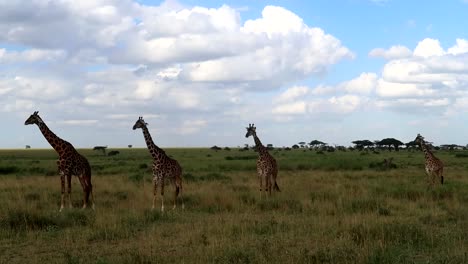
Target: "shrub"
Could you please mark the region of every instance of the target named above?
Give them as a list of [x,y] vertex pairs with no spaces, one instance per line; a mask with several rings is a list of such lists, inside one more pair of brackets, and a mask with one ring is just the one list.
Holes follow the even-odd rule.
[[20,169],[18,167],[14,166],[0,166],[0,175],[13,174],[19,172]]

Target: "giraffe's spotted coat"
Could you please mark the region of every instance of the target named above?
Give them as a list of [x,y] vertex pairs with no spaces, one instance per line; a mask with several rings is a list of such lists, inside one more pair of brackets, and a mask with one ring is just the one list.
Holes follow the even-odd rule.
[[[177,197],[181,196],[182,188],[182,171],[181,167],[177,161],[169,157],[165,154],[164,150],[155,145],[149,132],[147,127],[147,123],[140,117],[133,126],[133,130],[140,128],[142,129],[147,146],[149,151],[153,158],[153,163],[152,167],[153,175],[153,202],[152,207],[154,210],[158,184],[161,189],[161,211],[164,211],[164,187],[166,179],[170,180],[175,187],[174,204],[173,208],[176,208],[177,202]],[[184,206],[183,199],[182,201],[182,209]]]
[[86,208],[89,202],[90,195],[93,202],[93,209],[94,207],[94,202],[92,190],[91,175],[91,168],[87,159],[76,151],[72,144],[60,138],[51,131],[40,117],[36,111],[25,121],[25,125],[36,124],[39,128],[45,138],[58,154],[59,156],[57,163],[58,168],[61,179],[61,205],[60,212],[64,207],[65,184],[67,181],[67,189],[69,206],[71,209],[71,177],[74,175],[78,177],[84,193],[83,204],[83,208]]
[[[276,191],[280,191],[276,181],[278,173],[278,169],[276,159],[270,155],[267,149],[261,142],[256,133],[256,128],[253,124],[249,124],[249,127],[245,128],[247,129],[246,137],[253,136],[259,156],[257,160],[257,173],[259,178],[260,188],[260,192],[262,195],[262,191],[268,192],[270,196],[273,188]],[[265,188],[263,188],[263,180],[265,183]]]
[[416,143],[419,144],[422,150],[425,154],[425,170],[428,177],[429,182],[432,186],[435,184],[436,176],[440,181],[442,185],[444,183],[444,179],[443,172],[444,166],[442,161],[436,157],[428,147],[425,142],[423,137],[419,134],[418,134],[415,140]]

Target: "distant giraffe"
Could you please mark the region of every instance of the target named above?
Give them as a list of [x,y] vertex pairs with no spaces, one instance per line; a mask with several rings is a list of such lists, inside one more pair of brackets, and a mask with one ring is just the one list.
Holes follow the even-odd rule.
[[[245,137],[253,136],[259,156],[257,160],[257,173],[259,178],[260,186],[260,194],[262,197],[262,189],[266,192],[271,195],[272,188],[276,191],[280,191],[276,181],[278,170],[277,164],[275,159],[269,154],[267,149],[261,142],[256,133],[256,128],[253,123],[248,125],[250,126],[246,128],[247,130]],[[263,189],[263,181],[265,181],[265,188]]]
[[164,150],[155,145],[149,132],[147,126],[147,125],[141,116],[139,118],[133,127],[133,131],[141,127],[149,151],[153,158],[153,164],[152,168],[153,172],[153,180],[154,184],[153,189],[153,196],[152,209],[155,209],[155,204],[157,192],[157,187],[160,183],[161,189],[161,211],[164,212],[164,191],[165,179],[170,179],[175,188],[175,192],[173,209],[175,209],[177,202],[177,198],[179,194],[182,201],[182,208],[184,208],[184,205],[182,197],[182,171],[181,167],[177,161],[169,157],[165,154]]
[[83,208],[86,208],[89,202],[90,195],[93,202],[92,208],[94,209],[94,202],[91,179],[91,169],[88,160],[77,152],[73,145],[66,141],[60,138],[52,132],[38,114],[37,110],[25,121],[25,125],[36,124],[39,128],[45,138],[58,154],[59,158],[57,162],[59,173],[61,180],[61,202],[60,211],[62,211],[64,207],[65,183],[66,178],[68,188],[67,188],[69,207],[72,208],[71,197],[71,177],[74,175],[78,177],[84,193]]
[[444,182],[443,170],[444,166],[441,160],[434,156],[432,152],[425,143],[424,138],[424,137],[419,134],[418,134],[415,140],[416,143],[419,144],[422,150],[425,154],[425,170],[428,177],[429,184],[433,186],[434,186],[436,177],[439,177],[442,185]]

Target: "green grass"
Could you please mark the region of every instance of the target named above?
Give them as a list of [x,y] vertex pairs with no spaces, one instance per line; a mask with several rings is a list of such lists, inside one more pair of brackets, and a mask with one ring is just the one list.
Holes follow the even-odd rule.
[[[96,211],[80,209],[82,194],[78,180],[73,178],[72,201],[74,208],[58,212],[60,201],[60,183],[55,162],[57,155],[51,150],[0,150],[0,263],[468,263],[468,166],[464,158],[468,153],[460,151],[435,153],[446,165],[446,183],[433,189],[427,188],[423,165],[424,158],[421,152],[382,152],[362,155],[358,152],[336,152],[317,155],[315,151],[270,151],[277,158],[280,169],[278,183],[282,191],[269,198],[261,198],[256,173],[256,153],[252,151],[193,149],[168,149],[167,153],[178,160],[183,168],[184,185],[183,196],[186,209],[171,210],[174,190],[172,186],[165,187],[166,214],[150,210],[152,197],[151,159],[146,149],[119,149],[120,155],[108,157],[88,149],[78,150],[88,158],[92,166],[96,203]],[[392,156],[397,169],[384,169],[375,165]]]

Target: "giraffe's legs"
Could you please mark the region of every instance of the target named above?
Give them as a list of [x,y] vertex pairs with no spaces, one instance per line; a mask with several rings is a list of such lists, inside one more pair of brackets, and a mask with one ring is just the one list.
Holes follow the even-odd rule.
[[268,196],[271,196],[272,187],[271,176],[268,175],[266,178],[266,183],[268,192]]
[[71,175],[67,175],[66,177],[67,181],[67,192],[68,200],[69,208],[72,208],[71,195]]
[[59,209],[60,213],[63,209],[64,207],[64,203],[65,187],[65,175],[61,173],[60,175],[61,183],[61,203],[60,210]]
[[260,192],[260,199],[262,199],[263,184],[263,176],[261,175],[259,175]]
[[152,207],[152,211],[155,207],[155,204],[157,193],[158,180],[156,179],[154,179],[153,182],[153,196]]
[[164,179],[161,179],[160,183],[161,185],[161,212],[164,212]]
[[179,195],[181,202],[182,209],[185,209],[184,204],[183,198],[182,195],[182,188],[183,190],[182,185],[182,183],[180,183],[179,190]]
[[87,200],[88,196],[87,198],[88,190],[87,185],[81,174],[79,177],[79,180],[83,190],[83,205],[82,207],[83,209],[87,207]]
[[173,208],[174,210],[177,206],[177,200],[179,196],[181,200],[181,202],[182,209],[184,209],[184,205],[182,195],[182,182],[180,178],[176,177],[173,182],[174,184],[175,189],[174,198],[174,203]]

